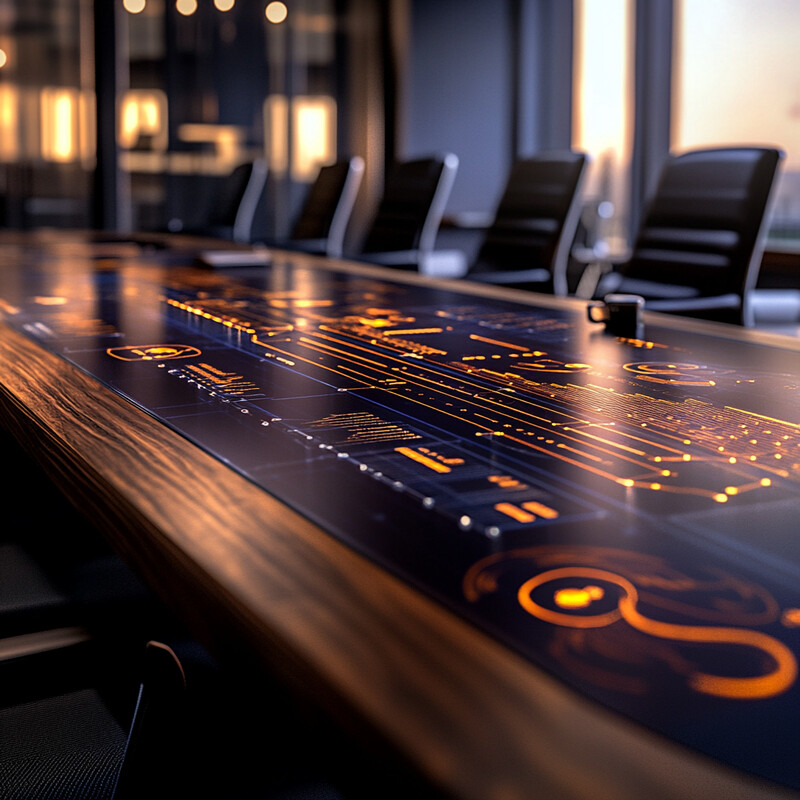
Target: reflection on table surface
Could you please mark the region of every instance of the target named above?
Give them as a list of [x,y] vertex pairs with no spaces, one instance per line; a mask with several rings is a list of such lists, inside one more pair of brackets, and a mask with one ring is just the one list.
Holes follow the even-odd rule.
[[723,328],[649,318],[642,339],[612,337],[586,319],[584,305],[533,296],[523,304],[507,295],[276,253],[269,268],[238,271],[197,270],[190,259],[144,252],[140,246],[87,248],[74,243],[32,251],[8,246],[0,281],[0,307],[4,321],[142,408],[324,529],[588,697],[684,744],[751,772],[800,789],[796,718],[800,615],[800,556],[795,529],[800,505],[800,351],[777,340],[723,333]]

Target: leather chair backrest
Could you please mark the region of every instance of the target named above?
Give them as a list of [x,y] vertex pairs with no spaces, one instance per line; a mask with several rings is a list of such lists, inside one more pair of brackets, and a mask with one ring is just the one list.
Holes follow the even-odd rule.
[[622,270],[626,276],[667,284],[694,287],[703,295],[741,294],[754,283],[761,256],[760,238],[771,192],[782,154],[777,148],[732,147],[697,150],[670,157],[664,167],[657,188],[642,217],[630,260]]
[[352,157],[321,167],[317,177],[310,189],[300,213],[293,226],[290,236],[290,240],[325,240],[327,254],[333,256],[341,255],[345,232],[352,210],[364,170],[364,161],[359,157]]
[[395,163],[388,171],[385,179],[383,195],[374,219],[362,245],[362,253],[375,253],[432,249],[457,166],[458,160],[453,154]]
[[552,272],[557,270],[556,264],[560,260],[566,270],[566,261],[580,215],[579,187],[587,162],[586,155],[571,150],[537,154],[532,157],[517,160],[511,168],[504,192],[498,204],[493,222],[487,231],[472,269],[482,271],[495,270],[502,271],[544,268]]
[[266,164],[260,160],[239,164],[226,179],[213,205],[209,216],[208,227],[210,232],[227,231],[233,240],[241,242],[249,241],[254,217],[266,181],[267,171]]

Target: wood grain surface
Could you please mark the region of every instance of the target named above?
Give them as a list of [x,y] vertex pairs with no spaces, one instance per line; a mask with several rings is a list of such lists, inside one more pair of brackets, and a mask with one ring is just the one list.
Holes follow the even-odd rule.
[[0,419],[49,470],[63,490],[104,529],[112,544],[211,649],[241,648],[354,731],[382,740],[446,795],[472,800],[515,800],[524,798],[638,800],[721,798],[728,800],[795,797],[686,751],[588,702],[492,639],[351,550],[235,472],[74,367],[0,323]]

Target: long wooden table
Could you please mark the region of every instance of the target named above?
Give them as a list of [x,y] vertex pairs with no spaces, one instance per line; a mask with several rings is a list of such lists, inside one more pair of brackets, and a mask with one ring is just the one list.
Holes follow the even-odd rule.
[[[344,724],[387,744],[432,784],[453,798],[775,798],[800,796],[797,658],[800,654],[800,548],[796,536],[800,466],[799,343],[708,324],[648,315],[643,338],[618,339],[587,320],[584,304],[401,275],[371,267],[275,252],[269,269],[219,272],[192,266],[201,243],[183,240],[113,242],[72,235],[16,236],[0,241],[0,410],[3,424],[49,467],[64,490],[106,530],[112,543],[212,650],[245,649]],[[311,388],[323,386],[312,413],[305,406]]]

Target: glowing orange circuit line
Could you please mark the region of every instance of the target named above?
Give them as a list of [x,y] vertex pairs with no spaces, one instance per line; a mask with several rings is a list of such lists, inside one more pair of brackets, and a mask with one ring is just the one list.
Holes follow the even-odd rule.
[[709,498],[721,503],[726,502],[728,498],[725,494],[711,490],[702,489],[697,487],[686,487],[666,485],[657,482],[628,479],[624,479],[619,482],[628,487],[643,488],[660,491],[683,494],[690,494]]
[[[268,345],[262,342],[258,341],[256,336],[252,336],[252,341],[260,345],[266,349],[274,350],[278,352],[285,353],[318,368],[352,379],[337,370],[309,359],[303,358],[296,355],[280,349],[273,345]],[[439,407],[420,401],[413,397],[409,397],[411,401],[430,409],[468,424],[485,431],[493,430],[487,426],[481,425],[473,421],[447,411]]]
[[[683,437],[670,434],[666,432],[662,429],[658,429],[658,433],[659,437],[677,440],[686,445],[686,436]],[[646,444],[653,444],[652,440],[649,440],[643,437],[636,436],[630,432],[620,431],[620,434],[635,441],[642,442]],[[674,448],[662,443],[658,443],[659,449],[677,454],[678,458],[682,457],[684,450],[681,450]]]
[[[636,450],[608,439],[590,434],[584,429],[576,429],[564,427],[563,430],[566,431],[573,432],[581,436],[592,439],[617,448],[628,451],[635,455],[646,456],[645,452],[640,450]],[[623,431],[620,435],[625,435]]]
[[[352,358],[352,354],[343,349],[334,347],[330,345],[313,341],[307,337],[303,336],[299,338],[299,343],[322,350],[324,350],[347,357]],[[383,369],[387,368],[385,364],[360,356],[359,357],[362,361],[374,365]]]
[[[504,388],[508,385],[508,376],[515,373],[501,373],[483,368],[476,371],[482,376],[486,376],[488,380],[490,380]],[[576,423],[586,424],[587,420],[563,410],[556,412],[561,416]],[[524,389],[532,392],[531,385],[542,388],[544,384],[529,381],[521,376],[515,376],[524,383]],[[532,399],[521,397],[519,402],[539,408],[544,408]],[[545,422],[551,425],[551,420],[546,417],[539,417],[528,412],[525,412],[532,416]],[[546,391],[542,389],[539,393]],[[547,410],[552,412],[552,408]],[[480,387],[482,391],[484,387]]]
[[[676,440],[686,445],[685,436],[670,434],[659,423],[650,423],[658,425],[658,435],[663,438]],[[620,435],[625,436],[635,441],[643,442],[646,444],[653,444],[652,440],[645,439],[637,436],[629,432],[619,431]],[[526,390],[531,392],[540,394],[548,390],[544,388],[538,390],[530,388],[530,382],[526,381]],[[665,444],[658,444],[659,448],[673,452],[681,453],[683,451],[671,448]],[[641,397],[647,400],[652,400],[645,395],[633,395],[633,397]],[[548,384],[561,389],[565,389],[559,384]],[[569,388],[576,388],[580,391],[581,387],[575,387],[572,383]],[[534,383],[535,387],[544,385]],[[578,420],[585,424],[587,420]],[[633,424],[626,421],[627,424]],[[602,387],[593,387],[596,388],[604,388]],[[498,375],[501,373],[493,373]],[[621,445],[614,445],[621,447]]]
[[558,518],[559,512],[549,507],[542,503],[535,501],[528,501],[522,504],[523,508],[544,518],[549,519],[553,519]]
[[405,335],[436,333],[441,333],[443,329],[441,328],[419,328],[417,329],[395,329],[382,331],[384,336]]
[[[252,336],[251,341],[267,350],[271,350],[291,357],[315,367],[331,372],[349,380],[353,380],[352,376],[344,374],[338,370],[315,361],[298,355],[294,353],[284,350],[272,344],[267,344],[258,340],[257,336]],[[374,377],[367,381],[355,379],[367,386],[372,386],[374,383]],[[293,365],[294,362],[286,362]]]
[[762,415],[749,411],[734,407],[726,406],[725,408],[753,417],[788,426],[793,428],[800,429],[800,425],[783,420],[776,419],[768,416]]
[[358,370],[346,366],[338,362],[337,366],[341,373],[354,376],[371,386],[376,386],[379,381],[374,376],[368,375]]
[[[404,372],[404,379],[408,382],[416,385],[414,379],[438,386],[446,386],[441,380],[438,373],[432,368],[422,364],[418,369],[426,369],[432,372],[437,376],[438,380],[434,380],[421,375],[417,375],[411,376]],[[468,379],[464,378],[464,383],[472,388],[477,392],[486,390],[484,386]],[[390,361],[395,361],[400,364],[405,368],[408,363],[396,356],[386,355],[385,358]],[[474,402],[474,394],[465,389],[455,389],[454,391],[462,394]],[[544,417],[540,417],[529,412],[522,412],[533,418],[549,425],[551,421]],[[367,352],[372,353],[370,349],[362,345],[354,344],[349,344],[350,347]],[[339,343],[338,340],[333,337],[322,334],[315,334],[316,336]],[[562,412],[562,415],[575,421],[583,421],[578,418]],[[520,398],[523,402],[533,405],[530,401]],[[346,333],[341,333],[341,335],[349,337],[351,335]],[[363,358],[361,355],[357,358]],[[452,394],[450,396],[456,399]]]
[[[496,382],[503,384],[507,382],[507,376],[516,377],[524,382],[526,391],[530,391],[537,395],[548,391],[542,383],[533,383],[521,376],[516,376],[512,373],[501,373],[490,370],[483,369],[478,371]],[[650,423],[658,425],[658,435],[663,438],[676,440],[685,444],[685,436],[668,433],[659,423]],[[643,442],[647,444],[653,444],[652,440],[648,440],[620,430],[620,434],[637,441]],[[659,444],[659,448],[678,453],[683,451],[673,449],[663,444]],[[649,401],[653,399],[645,395],[633,395]],[[549,384],[560,389],[567,388],[557,384]],[[588,422],[577,417],[571,417],[576,420],[583,423]],[[575,387],[571,384],[570,388],[582,389],[584,387]],[[559,412],[566,416],[566,412]],[[605,387],[592,387],[598,389]]]
[[[485,390],[485,386],[474,382],[465,377],[463,380],[465,384],[471,387],[477,392]],[[354,338],[358,341],[357,337],[344,331],[339,331],[326,326],[319,326],[323,329],[331,330],[339,335],[350,339]],[[407,361],[389,354],[384,357],[390,361],[394,361],[407,367]],[[440,385],[444,385],[441,380],[435,381],[420,375],[414,375],[418,380]],[[362,350],[371,354],[372,350],[362,345],[350,343],[349,346],[355,349]],[[337,338],[320,333],[314,333],[315,336],[339,343]],[[529,416],[550,425],[550,420],[544,417],[540,417],[529,412],[525,412]],[[584,421],[564,412],[559,412],[562,416],[579,422]],[[470,398],[475,396],[465,389],[454,389]],[[422,364],[418,368],[429,370],[439,377],[435,369]],[[524,403],[534,405],[530,401],[520,398]],[[403,374],[405,379],[412,382],[407,374]]]
[[[579,439],[574,437],[561,434],[562,438],[577,444],[585,444],[612,458],[630,463],[645,470],[650,471],[654,470],[652,464],[632,458],[614,450],[583,442]],[[544,431],[551,435],[553,434],[552,425],[544,426],[540,426],[510,414],[504,410],[501,416],[519,423],[530,425],[534,428]],[[563,447],[583,456],[598,461],[602,461],[602,459],[563,445]],[[489,403],[498,402],[487,399]],[[611,446],[616,448],[615,444],[611,442]]]
[[412,460],[419,463],[436,472],[442,474],[451,472],[451,468],[409,447],[397,447],[394,451],[405,456]]
[[[595,468],[571,458],[559,454],[551,449],[538,446],[529,441],[510,436],[509,439],[522,445],[552,456],[578,467],[586,470],[622,485],[631,486],[635,485],[644,488],[654,488],[654,483],[638,482],[621,478],[606,471]],[[420,400],[410,397],[413,402],[471,425],[484,431],[493,431],[489,427],[476,423],[474,419],[466,418]],[[412,385],[417,385],[432,384],[436,391],[456,399],[452,393],[445,392],[442,388],[449,388],[440,380],[433,380],[422,375],[410,376],[404,372],[404,378]],[[633,463],[642,468],[649,471],[653,469],[652,465],[640,462],[615,452],[611,452],[599,447],[597,449],[615,458]],[[682,489],[677,487],[671,489],[672,491],[690,493],[699,493],[716,499],[726,496],[713,492],[686,488]],[[504,407],[500,406],[502,410],[501,416],[518,422],[522,424],[533,424],[529,422],[510,415]],[[456,391],[470,398],[467,402],[478,407],[485,407],[475,401],[474,395],[470,396],[469,391],[456,389]],[[344,374],[334,369],[307,359],[302,359],[308,363],[346,377]],[[540,420],[549,424],[548,420],[523,411],[524,416]],[[568,449],[585,458],[595,458],[587,454],[564,446],[564,449]],[[368,361],[373,364],[377,363],[369,359],[365,359],[361,356],[354,356],[353,360]],[[397,361],[405,366],[405,362],[396,357],[387,356],[387,360]],[[371,352],[368,348],[358,345],[350,345],[350,346],[367,352]],[[498,401],[485,398],[484,402],[495,405],[500,405]],[[304,344],[311,349],[315,349],[315,344],[307,340]],[[323,338],[336,342],[336,338],[318,334]],[[477,389],[482,390],[482,386],[466,381]],[[257,342],[263,346],[283,352],[277,348]],[[319,345],[323,352],[327,348],[323,345]],[[349,334],[337,332],[352,339]],[[523,398],[519,398],[527,404],[532,404]],[[385,365],[381,365],[381,369],[389,369]],[[570,437],[565,437],[574,441],[579,441]],[[547,432],[552,432],[549,426]],[[434,370],[423,366],[422,368]],[[254,342],[258,337],[253,337]],[[422,384],[416,382],[423,382]]]
[[[384,364],[360,357],[354,357],[345,351],[312,342],[306,339],[298,340],[298,345],[311,349],[324,355],[334,355],[343,361],[374,370],[375,375],[368,375],[354,368],[346,367],[341,364],[336,365],[347,372],[358,375],[369,380],[370,386],[379,383],[384,383],[386,390],[402,386],[408,382],[405,378],[401,380],[391,375],[387,375],[388,367]],[[329,368],[318,362],[311,362],[321,367]]]
[[536,521],[536,516],[513,504],[508,502],[501,502],[494,505],[495,510],[508,516],[521,523],[528,523]]
[[[404,381],[409,384],[414,385],[422,386],[422,384],[415,382],[414,377],[419,381],[423,381],[428,384],[433,384],[436,389],[434,390],[442,392],[446,396],[456,398],[451,394],[444,392],[442,388],[450,388],[440,380],[436,381],[422,376],[410,376],[406,373],[404,373]],[[374,364],[378,363],[360,356],[351,357],[342,356],[347,360],[351,360],[357,363],[361,361],[366,361],[369,363]],[[315,344],[311,342],[306,342],[305,345],[311,349],[317,349],[318,346],[323,351],[330,346],[322,345],[315,346]],[[472,421],[449,413],[448,415],[465,422],[474,424]],[[444,410],[424,403],[420,403],[430,408],[435,408],[440,412]],[[405,362],[403,362],[398,359],[391,356],[386,356],[390,360],[396,360],[405,365]],[[390,369],[384,364],[379,366],[384,370]],[[367,350],[367,348],[356,346],[358,349]],[[484,426],[477,426],[487,430],[489,429]],[[333,337],[322,337],[327,339]],[[317,366],[322,366],[324,365],[317,364]],[[415,402],[421,402],[415,399]],[[308,362],[312,364],[316,362]],[[337,341],[334,338],[333,341]],[[469,393],[464,392],[465,394]]]
[[[405,373],[405,378],[410,385],[421,385],[418,381],[433,385],[435,389],[445,395],[456,399],[451,391],[444,391],[451,388],[443,383],[437,374],[438,381],[421,375],[411,376]],[[535,419],[539,419],[547,424],[546,428],[514,415],[509,414],[507,410],[501,406],[503,412],[501,416],[519,423],[529,425],[544,431],[551,432],[550,421],[544,418],[540,418],[527,412],[521,411],[525,416]],[[614,451],[594,446],[601,452],[611,457],[630,462],[643,469],[648,470],[654,469],[650,464],[633,459]],[[602,459],[595,456],[564,445],[564,448],[570,450],[581,457],[600,462]],[[479,407],[485,407],[474,399],[474,395],[468,395],[470,393],[460,390],[469,397],[468,402],[472,405]],[[470,419],[466,419],[455,415],[451,415],[460,420],[475,425],[474,421]],[[579,440],[573,437],[565,436],[565,438],[578,444]],[[493,403],[499,405],[498,401],[494,401],[487,399],[483,402]],[[415,401],[427,407],[434,407],[416,400]],[[473,384],[476,389],[482,389],[479,385]],[[307,346],[314,347],[312,343],[308,342]],[[548,450],[546,452],[556,455]],[[436,410],[443,410],[437,408]],[[609,443],[613,446],[616,445]]]
[[587,453],[576,448],[571,447],[563,443],[559,443],[555,446],[561,449],[564,449],[582,457],[587,458],[593,461],[601,462],[602,464],[603,459],[599,457],[592,454]]
[[[368,375],[356,369],[337,364],[340,369],[350,374],[356,375],[368,381],[369,385],[373,385],[384,378],[373,375]],[[298,342],[298,346],[305,347],[324,354],[328,354],[332,348],[328,348],[309,341],[303,338]],[[367,359],[355,359],[349,356],[345,353],[340,355],[337,352],[337,357],[344,361],[348,361],[360,365]],[[376,362],[368,362],[377,365],[377,369],[378,375],[382,376],[386,368],[385,365],[381,365]],[[321,366],[318,362],[311,362]]]
[[529,347],[516,345],[498,340],[485,337],[474,334],[470,334],[470,339],[500,346],[506,348],[525,352],[529,352]]
[[539,446],[532,442],[528,441],[512,436],[506,434],[506,438],[516,443],[557,458],[565,462],[617,483],[621,483],[622,479],[608,472],[559,454],[550,449]]

